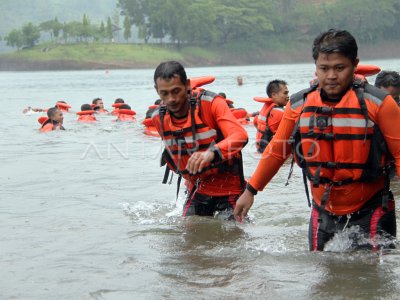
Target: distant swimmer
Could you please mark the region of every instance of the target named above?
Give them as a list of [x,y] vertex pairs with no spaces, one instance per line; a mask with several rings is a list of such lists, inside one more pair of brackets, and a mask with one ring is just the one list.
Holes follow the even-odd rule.
[[29,107],[23,109],[22,113],[25,114],[30,114],[39,112],[43,112],[47,111],[45,109],[37,108],[32,108],[31,106],[27,106]]
[[94,114],[95,114],[95,112],[90,104],[83,104],[81,107],[81,111],[76,113],[79,116],[77,120],[78,122],[87,123],[91,123],[97,121],[97,120]]
[[118,110],[121,105],[125,104],[125,102],[122,98],[118,98],[114,101],[114,105],[113,103],[112,106],[114,109],[111,113],[113,115],[118,115]]
[[154,103],[153,105],[149,106],[148,110],[147,110],[145,115],[145,119],[151,118],[152,115],[156,108],[158,108],[161,103],[161,99],[157,99]]
[[375,86],[386,91],[387,92],[394,98],[396,102],[400,105],[400,76],[398,72],[394,71],[381,71],[377,76],[375,82]]
[[283,117],[284,108],[289,99],[289,92],[286,81],[280,80],[273,80],[268,83],[266,90],[268,97],[269,98],[255,97],[255,101],[264,103],[259,115],[255,117],[253,123],[257,129],[256,136],[256,148],[259,153],[263,153],[265,149],[275,134]]
[[92,102],[92,107],[95,112],[99,114],[105,114],[109,112],[104,108],[104,103],[102,99],[100,98],[94,98]]
[[241,76],[237,76],[236,81],[237,81],[237,85],[241,86],[242,84],[243,86],[244,80],[243,82],[243,77]]
[[183,211],[183,216],[197,215],[210,216],[223,212],[231,215],[237,198],[245,186],[241,150],[246,145],[248,136],[245,130],[227,108],[225,99],[215,93],[202,89],[192,91],[190,82],[182,65],[174,61],[160,63],[154,74],[154,86],[163,103],[153,114],[152,120],[165,145],[165,149],[162,155],[162,164],[167,166],[163,182],[167,182],[170,169],[186,180],[188,190],[186,202]]
[[[359,249],[371,249],[375,251],[395,247],[396,231],[396,217],[394,196],[390,189],[391,171],[396,170],[400,176],[400,110],[392,96],[353,75],[359,62],[357,41],[348,31],[331,29],[315,37],[312,48],[312,52],[319,84],[309,87],[291,95],[289,102],[285,108],[284,115],[277,131],[265,150],[256,169],[250,177],[246,189],[237,202],[234,214],[238,221],[242,220],[254,202],[254,195],[263,190],[287,159],[293,154],[292,163],[296,162],[302,170],[305,190],[311,211],[308,234],[309,250],[314,251],[330,250],[325,247],[338,233],[347,232],[349,246],[346,250]],[[287,196],[281,200],[286,201],[292,189],[286,189]],[[290,214],[291,206],[287,205]],[[290,167],[289,178],[292,173]],[[294,192],[293,199],[297,196]]]
[[132,110],[130,106],[126,104],[124,104],[118,107],[118,113],[116,121],[120,122],[123,121],[134,121],[135,119],[136,112],[133,110]]
[[47,119],[43,119],[42,127],[40,128],[40,132],[47,132],[55,130],[66,130],[63,126],[63,112],[61,111],[57,108],[53,107],[48,109],[47,114],[48,118]]

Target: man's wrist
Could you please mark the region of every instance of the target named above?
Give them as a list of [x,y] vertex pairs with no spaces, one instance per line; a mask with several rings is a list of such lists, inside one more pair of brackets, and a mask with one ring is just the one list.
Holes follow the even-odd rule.
[[259,192],[249,183],[247,183],[246,188],[251,194],[252,192],[252,195],[255,195]]

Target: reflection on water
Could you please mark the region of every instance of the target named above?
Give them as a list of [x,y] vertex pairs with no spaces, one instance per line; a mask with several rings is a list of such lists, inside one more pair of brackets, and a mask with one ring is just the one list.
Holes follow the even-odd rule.
[[[0,199],[0,233],[2,237],[0,261],[0,299],[161,299],[213,298],[254,299],[327,299],[397,299],[399,291],[400,264],[398,249],[382,254],[366,252],[344,252],[345,240],[334,241],[329,253],[308,253],[307,238],[309,213],[303,188],[301,172],[296,167],[289,186],[285,186],[290,165],[285,164],[265,190],[257,195],[251,214],[251,223],[240,224],[215,218],[195,217],[181,218],[184,193],[176,200],[176,176],[171,185],[161,185],[163,169],[159,168],[159,158],[162,148],[159,139],[145,136],[140,122],[149,106],[157,96],[152,85],[152,70],[123,70],[106,73],[100,71],[86,72],[38,72],[0,73],[1,104],[0,108],[1,146]],[[189,76],[215,75],[217,79],[208,89],[217,92],[225,91],[237,106],[256,112],[261,106],[251,98],[265,94],[265,85],[270,79],[281,78],[288,81],[291,93],[304,88],[313,74],[313,64],[204,68],[188,69]],[[65,114],[66,132],[38,133],[38,114],[21,115],[22,108],[29,106],[46,108],[54,105],[56,100],[65,99],[75,108],[97,96],[103,97],[107,109],[116,97],[124,97],[137,113],[138,121],[130,124],[115,123],[112,116],[101,116],[94,126],[78,124],[74,113]],[[254,149],[255,128],[250,125],[246,127],[251,139],[243,152],[245,175],[250,176],[260,157]],[[377,63],[383,67],[400,68],[400,61],[383,61]],[[399,182],[393,182],[392,187],[396,198],[400,197]],[[234,78],[241,73],[245,83],[238,87]]]
[[384,257],[379,254],[372,254],[369,252],[360,252],[350,255],[341,255],[332,253],[322,255],[318,258],[321,262],[319,267],[321,268],[323,274],[320,281],[311,287],[312,295],[314,299],[395,299],[399,287],[398,278],[393,271],[393,266],[390,262],[386,262]]

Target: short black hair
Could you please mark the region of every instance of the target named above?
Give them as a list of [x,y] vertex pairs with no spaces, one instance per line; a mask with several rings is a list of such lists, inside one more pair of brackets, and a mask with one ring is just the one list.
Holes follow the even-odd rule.
[[101,98],[94,98],[92,102],[92,104],[98,105],[97,104],[97,102],[103,99]]
[[394,71],[381,71],[377,76],[375,82],[375,86],[379,88],[384,87],[384,88],[393,87],[399,88],[400,86],[400,76],[398,72]]
[[219,94],[218,92],[218,95],[226,99],[226,94],[224,92],[220,92]]
[[131,107],[127,104],[123,104],[125,105],[122,105],[118,108],[120,109],[124,109],[131,110]]
[[287,82],[286,82],[282,80],[276,79],[269,82],[266,88],[266,92],[268,96],[268,97],[272,97],[272,93],[276,93],[280,91],[281,88],[280,85],[284,85],[287,86]]
[[87,111],[92,110],[92,106],[89,104],[84,104],[82,105],[81,106],[81,111]]
[[356,60],[358,56],[358,48],[357,43],[354,37],[346,30],[341,30],[331,29],[326,32],[322,33],[316,37],[313,43],[312,52],[313,57],[315,61],[318,59],[320,53],[329,54],[335,53],[339,53],[343,55],[348,58],[355,64]]
[[173,77],[178,76],[183,84],[187,84],[187,77],[186,72],[184,68],[179,62],[175,61],[167,61],[158,65],[158,66],[155,71],[154,76],[154,83],[156,84],[157,79],[160,78],[165,80],[169,80]]
[[47,115],[49,119],[53,119],[52,118],[59,109],[56,107],[52,107],[47,110]]
[[118,98],[113,102],[116,103],[125,103],[123,99],[122,98]]
[[160,105],[161,103],[161,99],[157,99],[154,103],[154,105]]

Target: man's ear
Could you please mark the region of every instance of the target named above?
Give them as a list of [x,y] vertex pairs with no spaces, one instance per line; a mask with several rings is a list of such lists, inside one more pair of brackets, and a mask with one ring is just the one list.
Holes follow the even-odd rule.
[[359,58],[358,57],[355,59],[354,66],[354,71],[357,67],[359,62]]

